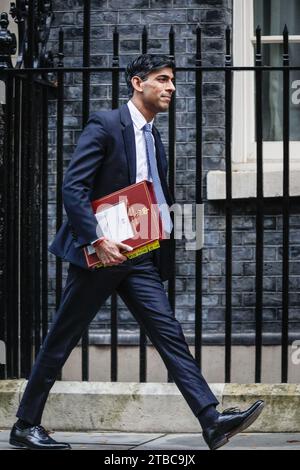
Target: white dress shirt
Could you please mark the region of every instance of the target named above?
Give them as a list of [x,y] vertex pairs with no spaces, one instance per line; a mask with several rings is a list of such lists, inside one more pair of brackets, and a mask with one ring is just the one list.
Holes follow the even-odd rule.
[[[152,181],[152,178],[148,174],[148,161],[146,151],[146,146],[144,134],[143,127],[147,122],[145,118],[141,112],[136,107],[131,100],[127,104],[133,123],[134,130],[135,134],[136,156],[136,183],[143,180],[147,180]],[[154,118],[149,123],[152,129]],[[154,147],[155,149],[155,142]]]

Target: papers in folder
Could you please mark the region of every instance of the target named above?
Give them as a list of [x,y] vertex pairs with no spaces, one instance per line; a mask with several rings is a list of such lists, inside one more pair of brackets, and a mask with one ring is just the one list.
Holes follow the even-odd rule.
[[95,214],[99,225],[104,236],[111,240],[113,240],[116,242],[121,242],[128,239],[133,237],[134,235],[131,224],[128,217],[126,205],[123,201],[118,204],[116,204]]
[[[98,223],[100,229],[103,235],[110,240],[117,242],[122,242],[130,238],[134,237],[134,233],[129,219],[125,202],[124,201],[119,203],[95,213]],[[88,249],[89,254],[95,253],[95,249],[91,246],[89,246]]]

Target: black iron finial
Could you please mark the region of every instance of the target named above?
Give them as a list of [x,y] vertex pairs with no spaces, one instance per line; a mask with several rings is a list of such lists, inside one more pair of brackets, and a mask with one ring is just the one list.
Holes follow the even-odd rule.
[[64,32],[62,28],[63,27],[60,27],[59,34],[59,43],[58,60],[58,67],[62,67],[64,66],[63,62],[64,58]]
[[226,66],[230,66],[232,64],[231,45],[231,29],[228,24],[228,26],[226,28],[225,37],[226,43],[226,47],[225,64]]
[[172,61],[175,62],[175,31],[173,25],[171,25],[169,32],[169,56]]
[[259,25],[258,25],[256,29],[256,59],[255,57],[256,65],[258,66],[262,65],[262,58],[261,39],[261,29]]
[[114,67],[118,67],[119,65],[119,32],[117,28],[117,26],[115,26],[113,33],[113,51],[112,66]]
[[148,33],[146,25],[144,25],[142,33],[142,54],[146,54],[147,53],[148,41]]
[[198,23],[196,27],[196,66],[201,66],[202,58],[202,30],[199,23]]
[[284,65],[288,65],[289,59],[289,33],[286,23],[283,30],[283,61]]

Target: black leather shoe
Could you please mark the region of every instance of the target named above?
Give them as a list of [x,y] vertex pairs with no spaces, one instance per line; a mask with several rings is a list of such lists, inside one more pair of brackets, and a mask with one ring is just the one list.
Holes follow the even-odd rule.
[[10,435],[9,443],[14,446],[19,448],[23,448],[35,450],[60,450],[71,449],[71,446],[67,443],[61,443],[57,442],[49,436],[48,432],[40,425],[27,428],[23,429],[18,428],[15,423],[12,429]]
[[264,402],[260,400],[254,403],[250,408],[242,412],[236,408],[230,408],[222,412],[218,417],[215,423],[211,426],[203,431],[203,438],[211,450],[214,450],[226,444],[230,438],[248,428],[258,417],[264,407]]

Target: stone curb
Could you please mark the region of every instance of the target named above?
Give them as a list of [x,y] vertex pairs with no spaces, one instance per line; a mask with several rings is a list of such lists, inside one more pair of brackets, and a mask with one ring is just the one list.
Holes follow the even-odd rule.
[[[175,433],[199,432],[199,423],[190,410],[174,383],[143,383],[79,382],[61,381],[55,383],[49,396],[43,418],[43,423],[47,429],[71,431],[113,431]],[[258,399],[263,399],[266,404],[264,411],[256,422],[246,432],[300,432],[300,384],[211,384],[212,389],[220,402],[220,409],[236,406],[244,409]],[[26,384],[26,380],[1,380],[0,385],[0,428],[6,429],[11,427],[15,419],[15,413]]]

